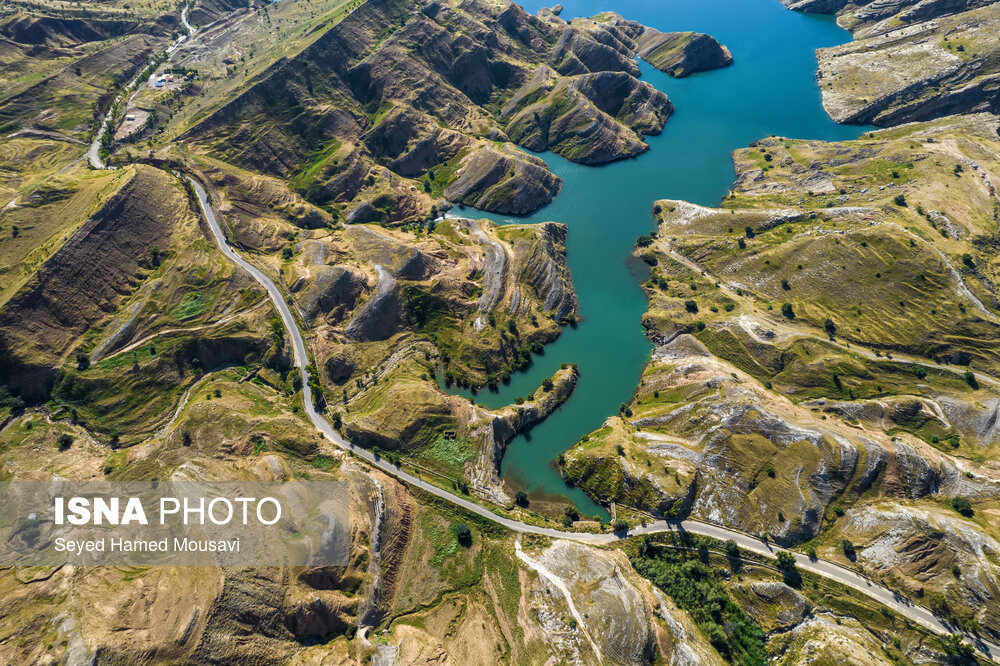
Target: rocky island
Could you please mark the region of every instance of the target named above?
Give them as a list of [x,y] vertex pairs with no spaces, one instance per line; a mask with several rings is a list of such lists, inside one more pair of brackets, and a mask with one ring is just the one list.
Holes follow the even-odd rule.
[[733,59],[728,49],[709,35],[691,32],[681,33],[663,33],[651,28],[646,28],[637,40],[638,56],[658,69],[678,78],[684,77],[694,73],[732,65]]

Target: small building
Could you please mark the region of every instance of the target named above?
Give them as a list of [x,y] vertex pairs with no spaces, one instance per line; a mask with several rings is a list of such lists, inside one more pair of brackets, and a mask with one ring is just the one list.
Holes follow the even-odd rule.
[[131,122],[135,121],[136,118],[134,114],[126,114],[125,117],[125,121],[127,122]]

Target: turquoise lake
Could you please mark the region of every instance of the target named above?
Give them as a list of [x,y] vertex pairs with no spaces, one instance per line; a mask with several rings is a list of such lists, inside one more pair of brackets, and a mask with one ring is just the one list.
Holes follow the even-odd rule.
[[[865,128],[837,125],[824,113],[815,76],[814,49],[848,42],[851,37],[828,16],[805,15],[787,10],[778,0],[573,0],[566,2],[562,17],[589,16],[609,10],[663,31],[697,31],[711,34],[730,48],[735,61],[731,67],[675,80],[640,61],[643,79],[667,94],[677,109],[659,136],[648,137],[650,150],[639,157],[599,167],[578,166],[550,153],[539,155],[563,181],[562,191],[553,203],[530,216],[517,218],[480,214],[501,223],[555,221],[568,224],[567,256],[579,299],[580,325],[565,330],[525,372],[517,374],[496,392],[482,391],[474,396],[478,403],[497,408],[532,392],[563,363],[576,363],[581,371],[578,386],[568,402],[529,433],[512,441],[502,462],[502,475],[515,487],[534,493],[566,495],[587,515],[608,514],[580,490],[566,486],[554,466],[555,457],[617,412],[620,403],[629,401],[652,348],[640,324],[647,303],[640,287],[642,269],[629,259],[637,237],[654,229],[652,206],[656,199],[672,198],[716,207],[734,182],[731,152],[769,134],[808,139],[841,140],[856,138]],[[544,4],[527,2],[524,9],[536,13]]]

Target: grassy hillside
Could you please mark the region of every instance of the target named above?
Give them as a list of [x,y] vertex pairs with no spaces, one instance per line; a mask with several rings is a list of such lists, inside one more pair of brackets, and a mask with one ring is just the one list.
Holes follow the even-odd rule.
[[[635,253],[651,265],[645,325],[657,346],[630,403],[561,457],[562,473],[597,499],[661,515],[689,515],[731,525],[789,544],[803,544],[846,562],[842,540],[851,539],[864,569],[917,600],[924,595],[964,626],[993,626],[991,599],[997,583],[989,565],[999,554],[994,542],[1000,526],[990,511],[1000,493],[993,462],[1000,442],[994,423],[1000,403],[996,349],[998,330],[995,252],[997,198],[993,184],[1000,175],[996,119],[983,115],[951,118],[868,134],[856,141],[836,144],[769,138],[736,153],[737,184],[716,210],[668,200],[657,202],[658,232],[640,240]],[[986,545],[981,549],[960,544],[959,514],[950,508],[953,499],[969,500]],[[951,571],[952,558],[929,552],[919,539],[935,531],[955,535],[954,564],[975,572],[964,579]],[[863,516],[887,510],[902,527],[888,535]]]

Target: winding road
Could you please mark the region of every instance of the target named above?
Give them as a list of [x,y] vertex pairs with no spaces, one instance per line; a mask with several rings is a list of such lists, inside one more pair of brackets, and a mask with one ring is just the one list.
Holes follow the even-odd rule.
[[[110,109],[113,109],[130,94],[139,82],[139,78],[144,70],[145,66],[116,97],[109,108],[109,113],[98,121],[97,130],[85,156],[90,164],[95,169],[115,169],[105,164],[100,155],[100,151],[104,138],[111,129],[111,124],[114,119],[110,113]],[[196,27],[190,24],[187,18],[188,7],[186,4],[181,12],[180,19],[188,34],[180,35],[165,51],[166,56],[173,53],[180,45],[196,32]],[[154,63],[155,57],[146,65]]]
[[[404,471],[365,449],[356,447],[335,430],[327,420],[315,410],[309,380],[308,357],[303,336],[293,315],[280,290],[268,276],[237,254],[229,245],[204,188],[194,179],[184,176],[192,186],[215,241],[221,252],[249,274],[264,287],[278,311],[293,344],[294,364],[302,377],[304,410],[313,425],[333,444],[361,458],[395,478],[454,504],[518,533],[534,534],[595,544],[609,544],[630,536],[668,532],[687,532],[722,540],[732,539],[744,550],[774,558],[778,552],[790,552],[799,568],[847,586],[890,608],[901,616],[938,634],[951,634],[959,630],[925,608],[913,604],[903,596],[873,582],[855,571],[826,560],[811,560],[804,555],[769,544],[753,536],[724,527],[693,520],[657,521],[633,529],[626,533],[579,533],[532,525],[501,516],[470,500],[463,498]],[[995,662],[1000,657],[1000,645],[965,635],[979,653]]]
[[[516,533],[540,535],[560,539],[567,539],[596,545],[611,544],[630,536],[671,532],[685,532],[722,540],[733,540],[745,551],[773,558],[780,552],[789,552],[799,568],[849,587],[888,607],[901,616],[938,634],[952,634],[958,630],[925,608],[913,604],[903,596],[875,583],[853,570],[826,560],[811,560],[804,555],[769,544],[754,536],[721,526],[693,520],[655,521],[626,532],[597,534],[567,531],[532,525],[499,515],[481,505],[443,489],[401,469],[365,449],[356,447],[339,433],[314,407],[305,341],[297,322],[281,291],[267,275],[247,261],[231,248],[213,210],[208,194],[202,185],[185,174],[184,179],[192,186],[213,238],[220,251],[264,287],[279,314],[293,345],[293,361],[302,378],[304,410],[312,424],[334,445],[351,453],[399,480],[503,526]],[[85,155],[95,169],[108,169],[99,153],[103,137],[110,128],[111,118],[106,116],[99,123],[95,138]],[[993,662],[1000,658],[1000,645],[966,635],[978,652]],[[181,22],[188,32],[177,39],[167,50],[168,55],[196,31],[196,27],[188,23],[186,5],[181,11]],[[703,270],[669,248],[671,256],[699,273]],[[136,78],[116,97],[116,103],[134,87]],[[851,348],[850,352],[866,354],[866,350]],[[928,366],[938,368],[937,364],[924,362]]]

